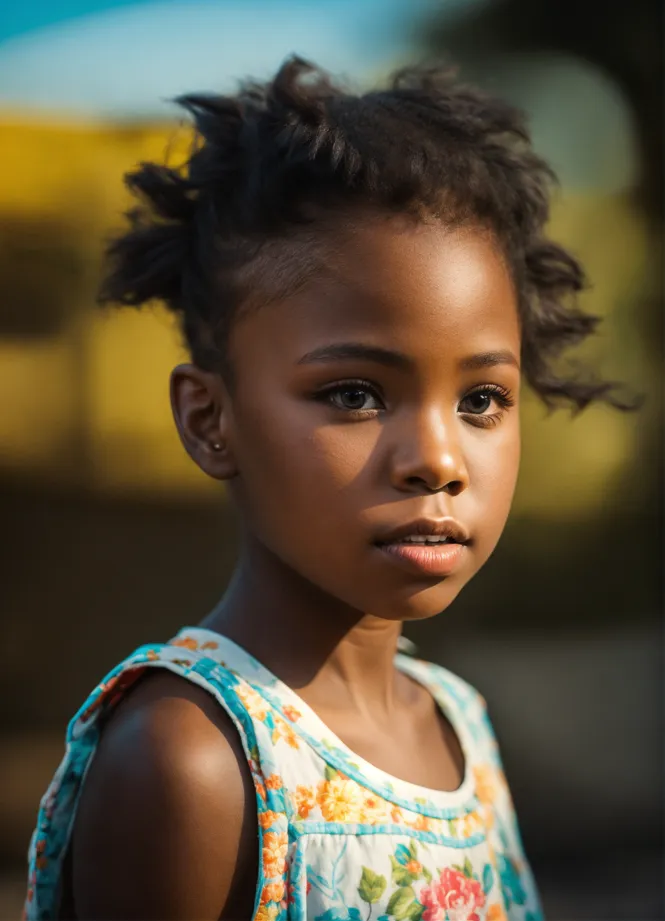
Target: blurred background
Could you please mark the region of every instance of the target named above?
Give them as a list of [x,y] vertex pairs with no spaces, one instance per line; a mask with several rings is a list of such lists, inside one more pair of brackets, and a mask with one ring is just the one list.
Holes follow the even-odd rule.
[[121,175],[138,161],[185,149],[189,136],[168,99],[185,90],[229,90],[239,76],[267,77],[292,50],[368,86],[398,64],[444,54],[461,66],[462,75],[508,97],[529,111],[536,148],[551,160],[561,179],[551,230],[583,260],[593,281],[583,306],[605,317],[601,336],[585,351],[599,369],[647,395],[643,410],[629,416],[594,407],[572,421],[564,411],[550,416],[530,397],[524,407],[524,464],[511,525],[490,564],[444,617],[412,628],[408,635],[426,654],[471,680],[488,698],[548,919],[555,921],[654,921],[663,917],[662,369],[663,365],[662,10],[659,1],[519,0],[26,0],[0,10],[0,508],[7,541],[0,563],[2,592],[0,703],[0,919],[18,917],[22,901],[25,854],[39,799],[62,756],[64,725],[99,679],[139,643],[168,639],[181,625],[198,622],[220,595],[234,562],[234,532],[223,493],[188,461],[177,439],[168,404],[168,371],[182,356],[179,335],[163,312],[102,314],[94,305],[103,245],[128,203]]

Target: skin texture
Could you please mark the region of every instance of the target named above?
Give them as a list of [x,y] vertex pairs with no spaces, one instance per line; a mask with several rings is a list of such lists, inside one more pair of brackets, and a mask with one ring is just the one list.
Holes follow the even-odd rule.
[[[183,445],[208,475],[226,482],[241,521],[240,558],[228,592],[202,625],[231,637],[289,684],[355,753],[395,776],[433,789],[452,790],[460,785],[465,765],[457,738],[425,689],[394,670],[393,659],[402,623],[444,611],[492,553],[508,516],[519,466],[519,326],[513,285],[503,256],[486,230],[374,217],[330,236],[324,269],[292,296],[244,313],[235,322],[229,343],[233,383],[185,364],[172,375],[172,405]],[[204,693],[175,677],[154,676],[138,685],[113,715],[86,785],[74,835],[73,874],[76,915],[87,918],[251,918],[256,876],[256,822],[247,769],[233,728]],[[398,566],[375,542],[389,530],[421,518],[456,518],[470,535],[457,569],[446,578],[414,574]],[[374,357],[330,357],[330,348],[350,343],[401,356],[386,363]]]

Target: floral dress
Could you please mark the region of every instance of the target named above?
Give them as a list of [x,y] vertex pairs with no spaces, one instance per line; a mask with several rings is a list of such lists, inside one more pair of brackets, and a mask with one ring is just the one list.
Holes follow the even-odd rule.
[[65,756],[43,798],[29,849],[29,881],[24,916],[29,921],[55,918],[63,862],[85,774],[97,747],[102,716],[147,667],[165,668],[206,689],[228,713],[239,732],[255,786],[258,817],[259,868],[252,921],[543,921],[536,891],[522,848],[517,823],[495,740],[483,699],[469,684],[440,667],[398,654],[395,666],[428,689],[458,735],[465,759],[464,781],[455,792],[435,791],[395,778],[358,757],[334,735],[299,696],[232,641],[203,628],[184,628],[170,643],[143,646],[115,668],[93,692],[68,726]]

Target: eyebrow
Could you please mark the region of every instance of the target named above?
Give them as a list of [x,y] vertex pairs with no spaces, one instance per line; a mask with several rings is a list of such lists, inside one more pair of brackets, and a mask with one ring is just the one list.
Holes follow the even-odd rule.
[[[298,360],[298,364],[309,364],[348,360],[363,360],[402,370],[411,370],[414,364],[411,358],[400,352],[361,343],[347,342],[320,347],[307,353]],[[459,368],[464,371],[478,370],[504,364],[515,366],[519,370],[520,365],[516,356],[509,350],[498,350],[471,355],[460,361]]]
[[503,364],[513,365],[519,370],[520,366],[518,358],[509,350],[498,350],[471,355],[461,361],[460,366],[460,370],[477,370]]
[[413,362],[410,358],[402,353],[380,347],[357,343],[349,342],[335,344],[318,348],[307,353],[299,359],[298,364],[323,363],[330,361],[355,360],[364,360],[403,370],[408,370],[412,368]]

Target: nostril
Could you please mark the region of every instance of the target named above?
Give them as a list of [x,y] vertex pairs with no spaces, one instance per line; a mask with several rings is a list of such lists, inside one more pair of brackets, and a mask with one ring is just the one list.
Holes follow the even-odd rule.
[[461,493],[465,487],[461,480],[454,480],[439,484],[433,482],[419,476],[409,476],[405,481],[408,485],[420,489],[424,489],[430,492],[439,492],[444,491],[454,497]]

